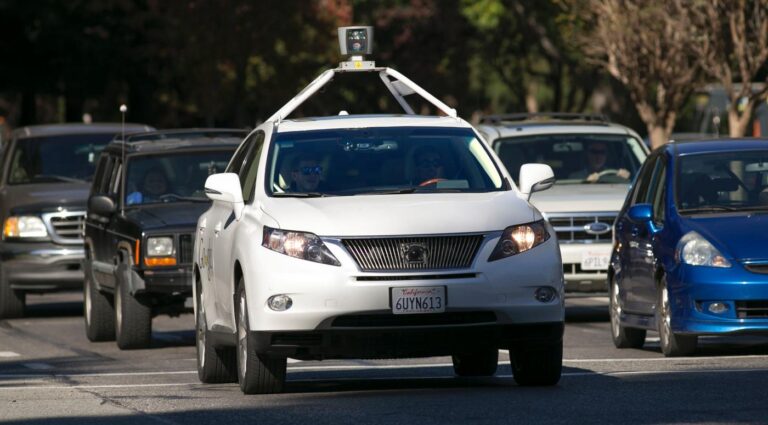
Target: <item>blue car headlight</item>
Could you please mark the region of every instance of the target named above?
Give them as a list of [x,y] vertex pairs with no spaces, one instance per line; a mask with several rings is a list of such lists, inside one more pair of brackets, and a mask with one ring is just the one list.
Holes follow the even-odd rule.
[[731,267],[731,264],[713,245],[697,232],[691,231],[683,236],[678,243],[676,251],[676,256],[679,262],[694,266],[704,266],[724,268]]

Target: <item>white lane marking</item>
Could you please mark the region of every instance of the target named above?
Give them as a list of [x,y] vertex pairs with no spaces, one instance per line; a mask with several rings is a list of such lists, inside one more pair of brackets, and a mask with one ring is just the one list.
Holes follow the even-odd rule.
[[126,388],[134,388],[157,387],[191,386],[199,386],[204,384],[199,383],[168,383],[146,384],[124,384],[102,385],[92,385],[52,386],[27,386],[5,387],[0,387],[0,391],[29,389],[36,390],[51,390],[74,389]]
[[20,354],[10,351],[0,351],[0,358],[4,358],[19,357],[20,355]]
[[672,362],[689,361],[712,360],[736,360],[759,359],[768,359],[768,355],[747,355],[729,356],[712,356],[690,357],[683,357],[669,358],[665,357],[643,358],[610,358],[588,359],[564,359],[563,362],[568,363],[606,363],[629,362]]
[[38,362],[33,362],[29,363],[23,363],[22,365],[27,368],[29,369],[38,370],[49,370],[54,368],[55,367],[51,365],[46,363]]
[[768,372],[768,369],[763,368],[761,369],[700,369],[678,370],[650,371],[629,371],[607,372],[583,372],[563,373],[562,376],[619,376],[642,375],[686,374],[709,373],[732,373],[755,372]]

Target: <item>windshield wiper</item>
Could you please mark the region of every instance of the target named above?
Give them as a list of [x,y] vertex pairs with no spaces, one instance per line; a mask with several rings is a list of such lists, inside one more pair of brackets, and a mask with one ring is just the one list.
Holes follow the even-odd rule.
[[63,182],[80,183],[87,183],[86,180],[70,177],[58,175],[46,174],[39,174],[33,176],[32,180],[51,180]]
[[273,193],[272,195],[275,197],[289,197],[306,198],[323,197],[334,196],[332,195],[316,192],[282,192],[280,193]]
[[740,209],[732,207],[719,205],[709,205],[711,206],[706,206],[694,208],[682,209],[678,212],[683,213],[687,213],[708,212],[712,212],[727,211],[725,212],[739,211]]

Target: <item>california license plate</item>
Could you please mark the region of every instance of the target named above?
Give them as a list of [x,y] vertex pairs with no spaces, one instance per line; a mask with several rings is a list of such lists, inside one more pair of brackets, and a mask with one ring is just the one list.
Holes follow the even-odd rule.
[[446,301],[446,288],[442,286],[436,287],[403,287],[391,288],[392,310],[393,314],[411,314],[434,313],[440,313],[445,311]]
[[581,269],[587,271],[594,271],[607,270],[610,262],[610,252],[606,253],[598,252],[586,252],[582,254],[581,263]]

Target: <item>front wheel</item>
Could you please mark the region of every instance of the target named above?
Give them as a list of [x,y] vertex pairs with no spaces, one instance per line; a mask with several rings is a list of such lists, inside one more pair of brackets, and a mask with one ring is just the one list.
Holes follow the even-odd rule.
[[661,351],[667,357],[687,356],[692,354],[696,351],[697,347],[698,336],[681,334],[673,332],[671,326],[671,309],[666,278],[662,277],[659,286],[658,297],[656,309],[656,318],[659,334]]
[[286,377],[287,357],[269,357],[265,355],[256,353],[255,346],[255,341],[250,331],[246,296],[243,278],[238,283],[237,307],[237,335],[238,339],[237,354],[238,375],[239,385],[244,394],[265,394],[282,392]]
[[197,367],[199,380],[204,383],[222,383],[237,382],[236,365],[236,353],[234,347],[218,348],[213,345],[208,337],[207,322],[204,308],[202,304],[202,296],[200,283],[196,281],[195,308],[196,330]]
[[561,376],[562,368],[563,345],[562,340],[557,343],[531,347],[521,347],[510,350],[510,360],[514,379],[520,386],[549,386],[556,385],[559,381]]
[[6,277],[4,271],[0,268],[0,319],[5,319],[18,318],[23,316],[25,307],[25,293],[11,288],[10,283]]
[[609,304],[609,310],[611,326],[611,330],[613,342],[616,348],[642,348],[646,338],[646,330],[633,328],[628,328],[621,325],[620,317],[622,312],[619,294],[619,290],[617,278],[613,275],[611,282]]
[[498,362],[498,349],[489,349],[467,354],[452,355],[453,364],[456,375],[464,377],[483,376],[493,376],[497,370]]
[[111,300],[104,294],[97,290],[95,283],[86,269],[84,281],[84,318],[87,338],[92,342],[101,341],[111,341],[115,339],[115,310]]
[[151,339],[151,326],[152,322],[151,307],[140,302],[135,296],[130,294],[128,286],[125,282],[118,281],[115,293],[115,328],[117,345],[121,349],[129,349],[146,348],[150,345]]

